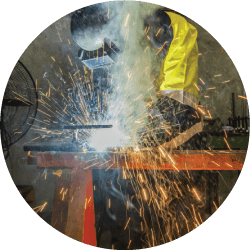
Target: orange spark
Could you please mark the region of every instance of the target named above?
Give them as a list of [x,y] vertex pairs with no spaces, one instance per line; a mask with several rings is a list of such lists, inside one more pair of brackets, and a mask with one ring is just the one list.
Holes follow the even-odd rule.
[[229,150],[231,150],[231,149],[225,137],[224,140]]
[[179,172],[179,169],[174,165],[176,164],[171,165]]
[[129,249],[130,243],[131,245],[131,241],[130,239],[127,249]]
[[171,137],[172,134],[169,130],[165,129],[165,130]]
[[144,180],[141,173],[140,172],[139,177],[142,183],[144,182]]
[[158,54],[164,47],[167,42],[168,44],[168,41],[165,41],[163,45],[158,51],[156,54],[157,56]]
[[197,84],[194,84],[198,91],[200,91],[199,86],[198,88]]
[[145,200],[149,199],[148,198],[146,192],[146,190],[144,188],[142,189]]
[[126,173],[124,169],[123,170],[123,179],[126,179]]
[[225,138],[227,138],[227,134],[226,130],[224,130]]
[[158,202],[156,198],[155,201],[156,205],[157,203],[158,209],[160,209],[159,203]]
[[38,109],[37,108],[38,111],[50,117],[51,117],[51,116],[44,112]]
[[213,161],[211,161],[211,162],[220,167],[221,166],[217,163]]
[[129,218],[125,226],[124,230],[126,230],[127,227],[129,223],[130,219],[131,218]]
[[168,157],[171,161],[174,166],[175,164],[175,163],[171,156],[168,154],[167,155]]
[[129,15],[131,14],[128,14],[126,18],[125,25],[126,28],[129,18]]
[[[211,155],[215,155],[213,154],[208,151],[205,150],[203,151]],[[211,150],[211,149],[210,148],[210,150]]]
[[30,142],[35,140],[41,137],[39,135],[39,137],[32,139]]
[[161,148],[160,146],[159,149],[164,157],[166,157],[162,149]]
[[167,198],[166,193],[164,191],[162,187],[160,187],[160,189],[162,193],[165,198],[166,200]]
[[58,29],[56,25],[55,26],[57,30],[58,35],[61,42],[62,42],[62,40]]
[[62,188],[60,192],[60,194],[63,192],[64,188]]
[[181,196],[183,195],[176,182],[174,182],[175,185]]
[[232,168],[233,168],[233,166],[227,163],[224,163],[227,165]]
[[40,211],[41,213],[47,204],[47,202],[45,202],[42,206],[41,210]]
[[144,53],[145,53],[149,46],[148,45],[144,51]]
[[193,187],[193,190],[199,201],[200,200],[201,202],[201,200],[197,193],[195,189]]
[[89,199],[85,198],[85,211],[87,207],[88,200]]
[[60,67],[59,69],[60,71],[63,76],[63,73]]
[[47,204],[47,203],[46,201],[43,205],[33,208],[33,210],[39,209],[35,212],[39,213],[37,212],[42,212],[45,207]]
[[212,118],[211,114],[209,110],[207,110],[208,113],[210,118],[212,119]]
[[157,37],[160,32],[161,30],[161,27],[156,34]]
[[69,56],[68,54],[69,63],[70,61],[71,66],[73,66],[73,65]]
[[205,115],[205,112],[199,107],[196,108],[201,112],[201,113]]
[[199,80],[203,83],[201,84],[205,85],[205,83],[200,77]]
[[216,205],[214,201],[213,202],[213,203],[217,211],[218,207]]
[[246,99],[247,101],[247,97],[246,97],[239,95],[238,96],[239,98]]

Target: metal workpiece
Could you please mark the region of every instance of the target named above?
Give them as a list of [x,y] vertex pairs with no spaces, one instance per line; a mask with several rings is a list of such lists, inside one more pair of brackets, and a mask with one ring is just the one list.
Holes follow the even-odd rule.
[[110,40],[106,37],[103,41],[103,43],[102,47],[96,50],[92,51],[87,51],[83,49],[79,49],[78,56],[84,65],[85,65],[90,69],[96,69],[105,66],[109,66],[117,62],[118,58],[119,51],[120,51],[116,45]]

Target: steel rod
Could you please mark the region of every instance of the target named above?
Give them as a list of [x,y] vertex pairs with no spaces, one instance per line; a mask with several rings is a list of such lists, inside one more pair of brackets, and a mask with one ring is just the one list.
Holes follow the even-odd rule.
[[80,129],[94,129],[107,128],[111,128],[114,126],[112,125],[78,125],[70,126],[72,125],[70,125],[64,126],[64,129],[69,129],[73,130]]

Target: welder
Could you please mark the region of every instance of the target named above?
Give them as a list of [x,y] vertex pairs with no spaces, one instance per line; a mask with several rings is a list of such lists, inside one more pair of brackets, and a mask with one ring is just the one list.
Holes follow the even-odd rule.
[[[188,23],[186,19],[179,14],[162,9],[158,9],[150,16],[146,17],[144,24],[147,35],[150,39],[151,45],[155,47],[161,63],[156,68],[156,73],[158,76],[156,82],[158,90],[158,101],[156,105],[160,111],[165,120],[169,122],[172,128],[178,129],[179,133],[186,131],[201,120],[200,116],[196,110],[200,100],[198,89],[198,56],[197,31],[195,27]],[[181,148],[186,149],[200,149],[202,142],[200,134],[196,134],[193,138],[181,145]]]

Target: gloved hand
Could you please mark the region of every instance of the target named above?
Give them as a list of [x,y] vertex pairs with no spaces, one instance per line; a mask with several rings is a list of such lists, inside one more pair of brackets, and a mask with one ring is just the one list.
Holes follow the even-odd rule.
[[140,146],[147,147],[155,147],[160,145],[167,141],[169,141],[171,138],[170,126],[169,126],[167,121],[164,119],[157,106],[155,105],[154,105],[149,109],[148,114],[148,121],[147,126],[142,129],[139,134],[140,139],[139,144]]

